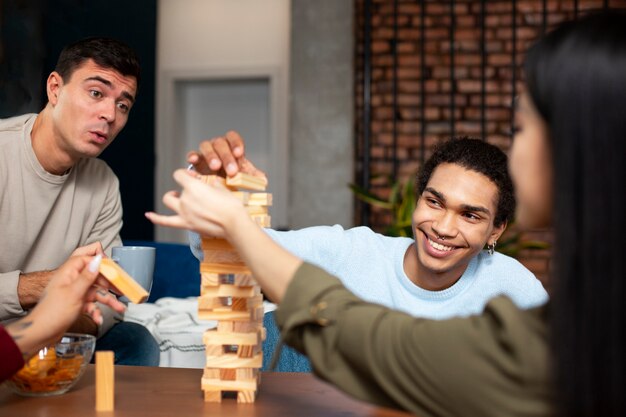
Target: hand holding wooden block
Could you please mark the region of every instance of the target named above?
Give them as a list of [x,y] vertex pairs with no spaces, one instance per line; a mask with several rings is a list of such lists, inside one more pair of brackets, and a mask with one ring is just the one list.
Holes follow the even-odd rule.
[[98,271],[125,296],[132,302],[137,304],[146,301],[149,295],[147,291],[139,284],[115,262],[109,258],[103,258]]

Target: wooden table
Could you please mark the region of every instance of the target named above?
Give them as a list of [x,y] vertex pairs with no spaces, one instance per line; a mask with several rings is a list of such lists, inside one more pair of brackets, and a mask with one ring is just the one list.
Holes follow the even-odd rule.
[[352,416],[401,417],[409,414],[375,407],[352,399],[308,373],[263,373],[258,399],[252,404],[237,404],[235,399],[223,399],[221,403],[204,403],[200,384],[202,369],[115,366],[115,410],[111,412],[95,412],[95,365],[90,365],[78,384],[66,394],[52,397],[23,397],[12,393],[5,387],[0,387],[0,416],[20,417],[24,416],[69,417],[99,416],[168,417],[203,416],[267,416],[278,417],[283,416],[316,417]]

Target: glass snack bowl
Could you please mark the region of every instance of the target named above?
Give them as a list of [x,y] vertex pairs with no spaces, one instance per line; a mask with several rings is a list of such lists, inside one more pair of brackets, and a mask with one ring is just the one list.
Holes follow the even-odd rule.
[[74,333],[65,333],[60,340],[41,349],[31,359],[27,361],[23,368],[5,382],[6,386],[19,395],[30,396],[46,396],[59,395],[68,391],[81,377],[94,352],[96,339],[93,335]]

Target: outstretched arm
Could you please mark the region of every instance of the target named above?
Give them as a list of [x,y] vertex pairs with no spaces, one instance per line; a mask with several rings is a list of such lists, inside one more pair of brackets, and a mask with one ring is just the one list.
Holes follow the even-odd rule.
[[198,180],[193,173],[183,170],[177,170],[174,174],[174,180],[184,188],[181,193],[169,192],[163,196],[163,203],[177,214],[169,216],[146,212],[146,217],[156,224],[164,226],[193,230],[203,235],[225,238],[236,248],[269,298],[278,303],[282,300],[286,289],[302,261],[279,246],[258,227],[249,216],[240,200],[230,194],[231,193],[218,183],[206,184]]

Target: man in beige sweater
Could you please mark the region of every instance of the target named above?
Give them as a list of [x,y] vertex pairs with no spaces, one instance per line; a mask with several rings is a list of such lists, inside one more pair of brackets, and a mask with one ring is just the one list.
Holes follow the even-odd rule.
[[[48,103],[39,114],[27,114],[0,121],[0,229],[2,233],[0,244],[0,322],[5,323],[24,315],[37,303],[53,272],[72,254],[93,255],[103,252],[109,254],[111,247],[122,244],[119,234],[122,224],[122,209],[117,177],[104,162],[96,158],[115,138],[125,125],[134,102],[140,78],[139,62],[133,50],[119,41],[103,38],[88,38],[67,46],[61,53],[55,69],[49,76],[46,83]],[[82,315],[70,330],[98,335],[97,350],[115,350],[116,363],[132,365],[158,365],[159,347],[146,328],[135,324],[122,322],[108,309],[103,307],[104,322],[99,326],[87,315]]]

